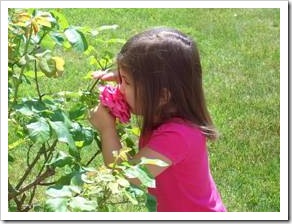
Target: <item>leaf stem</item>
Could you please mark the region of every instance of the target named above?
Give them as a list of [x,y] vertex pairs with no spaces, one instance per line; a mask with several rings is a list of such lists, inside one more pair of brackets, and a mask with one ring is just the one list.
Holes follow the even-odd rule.
[[34,62],[34,68],[35,78],[36,88],[38,95],[40,101],[42,101],[42,95],[41,95],[38,81],[37,70],[37,64],[35,59]]
[[101,78],[96,79],[95,81],[89,90],[89,91],[91,94],[93,90],[97,84],[100,79]]
[[[16,81],[15,84],[14,97],[12,105],[16,104],[17,103],[18,95],[19,86],[21,83],[21,81],[26,65],[23,65],[21,68],[21,70],[19,76]],[[22,57],[26,55],[28,53],[28,49],[32,34],[32,28],[33,30],[32,23],[30,27],[28,39],[26,41],[25,45],[25,49],[23,53]],[[9,118],[12,111],[11,109],[8,114],[8,116]]]

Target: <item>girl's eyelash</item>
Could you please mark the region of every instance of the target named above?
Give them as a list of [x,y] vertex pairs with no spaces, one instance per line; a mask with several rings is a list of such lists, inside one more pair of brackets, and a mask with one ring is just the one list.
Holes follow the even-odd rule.
[[122,78],[119,72],[118,75],[118,79],[119,83],[122,83]]
[[131,84],[130,83],[124,80],[124,83],[127,85]]
[[126,80],[124,79],[126,78],[123,78],[120,76],[119,75],[120,79],[120,83],[124,82],[125,84],[129,85],[130,83]]

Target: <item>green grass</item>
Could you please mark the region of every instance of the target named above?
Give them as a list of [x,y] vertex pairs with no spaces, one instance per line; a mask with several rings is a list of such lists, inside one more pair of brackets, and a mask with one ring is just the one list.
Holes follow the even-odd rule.
[[[174,27],[190,35],[197,41],[201,54],[203,69],[205,91],[208,105],[214,121],[221,135],[219,141],[209,144],[209,150],[211,167],[214,178],[221,193],[223,200],[229,211],[250,212],[273,212],[280,211],[280,124],[280,83],[280,64],[279,49],[280,13],[278,9],[62,9],[70,24],[96,28],[102,25],[119,24],[119,29],[112,31],[106,31],[101,34],[103,38],[120,38],[127,39],[136,33],[154,26],[167,26]],[[82,78],[91,68],[88,64],[86,57],[74,54],[66,54],[66,72],[63,78],[46,87],[52,92],[58,89],[75,90],[83,87]],[[122,44],[117,44],[109,47],[111,51],[117,52]],[[133,208],[128,209],[132,211],[138,211]]]

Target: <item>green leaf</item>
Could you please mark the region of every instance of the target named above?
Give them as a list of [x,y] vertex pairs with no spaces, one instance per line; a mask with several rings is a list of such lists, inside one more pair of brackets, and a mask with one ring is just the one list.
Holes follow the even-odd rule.
[[98,204],[94,201],[91,201],[79,196],[73,198],[72,199],[69,203],[70,208],[71,206],[72,211],[76,212],[83,211],[96,211],[97,205]]
[[155,197],[150,194],[147,193],[146,196],[146,206],[149,212],[156,212],[157,210],[157,202]]
[[83,33],[76,29],[72,27],[68,28],[64,31],[65,35],[72,46],[77,52],[83,52],[87,50],[88,46],[86,39],[83,34]]
[[75,144],[77,143],[81,143],[82,148],[83,147],[91,144],[93,140],[94,136],[94,134],[91,128],[86,128],[80,125],[79,123],[75,122],[76,123],[72,123],[72,129],[70,130],[72,134],[73,138],[75,142]]
[[64,152],[63,151],[59,151],[56,157],[57,158],[52,159],[52,161],[47,165],[50,165],[54,167],[64,167],[66,165],[71,165],[73,161],[73,157],[72,157],[68,155]]
[[127,192],[129,191],[123,190],[124,195],[129,199],[132,204],[137,205],[138,203],[138,202],[135,197],[132,196],[131,193]]
[[47,122],[45,118],[40,117],[36,122],[31,123],[27,125],[26,126],[28,130],[30,139],[35,142],[42,143],[46,142],[50,137],[50,127]]
[[56,19],[58,21],[59,29],[63,31],[64,30],[69,27],[69,24],[65,16],[63,16],[65,15],[61,13],[56,10],[52,10],[51,13]]
[[46,35],[42,40],[40,45],[43,49],[47,49],[52,50],[54,49],[57,41],[55,40],[54,39],[51,34],[51,37],[50,35]]
[[39,62],[39,67],[40,69],[46,76],[50,78],[51,77],[55,76],[56,72],[57,72],[56,63],[54,59],[50,58],[41,58]]
[[64,142],[68,144],[70,149],[76,149],[75,143],[67,127],[64,122],[60,121],[49,121],[50,125],[56,134],[58,139],[60,142]]
[[85,113],[87,110],[86,106],[83,104],[76,104],[71,108],[70,109],[69,113],[69,117],[71,120],[75,120],[82,119],[85,115]]
[[11,163],[15,161],[14,157],[10,155],[8,155],[8,162]]
[[67,174],[59,178],[56,182],[57,185],[70,185],[71,180],[73,175],[75,174],[72,173],[68,173],[70,174]]
[[124,170],[125,175],[129,178],[138,178],[144,186],[148,187],[155,188],[155,179],[152,178],[148,172],[144,170],[141,166],[135,165],[137,166],[132,166]]
[[64,123],[64,124],[68,129],[72,127],[72,123],[71,121],[65,113],[65,112],[60,109],[56,108],[55,109],[53,114],[51,114],[51,120],[54,121],[59,121]]
[[45,206],[45,210],[48,212],[66,212],[68,211],[67,208],[68,199],[66,198],[52,198],[47,200]]
[[140,197],[144,195],[145,193],[145,191],[141,188],[140,187],[133,184],[132,183],[128,189],[127,187],[127,191],[136,196],[136,197]]
[[50,187],[46,190],[46,194],[51,197],[58,198],[65,198],[63,197],[68,198],[73,196],[72,191],[70,187],[71,186],[67,186],[66,185],[62,186],[54,186]]
[[15,106],[15,111],[17,111],[26,116],[31,116],[35,114],[35,113],[39,113],[47,109],[44,103],[38,100],[32,99],[33,100],[28,100],[24,99],[22,103]]
[[57,32],[51,32],[50,34],[51,38],[51,42],[54,44],[59,44],[57,45],[62,46],[65,40],[64,36],[61,34]]

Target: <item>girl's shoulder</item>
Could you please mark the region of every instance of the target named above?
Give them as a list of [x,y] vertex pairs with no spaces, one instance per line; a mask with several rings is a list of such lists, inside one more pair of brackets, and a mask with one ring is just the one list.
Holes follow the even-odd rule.
[[185,135],[188,133],[193,134],[198,134],[198,135],[202,134],[202,132],[198,126],[191,122],[178,117],[173,117],[175,118],[172,118],[160,125],[159,127],[154,130],[154,133],[161,132],[168,132],[181,133]]
[[146,141],[142,141],[142,146],[146,146],[151,149],[158,152],[167,157],[175,164],[181,161],[189,155],[191,151],[195,150],[198,151],[202,151],[199,149],[205,149],[205,137],[197,126],[189,122],[179,118],[172,118],[155,129]]
[[172,118],[166,122],[162,124],[157,128],[153,131],[151,136],[149,136],[151,140],[151,138],[157,138],[164,139],[165,141],[169,140],[169,144],[170,143],[174,141],[181,144],[185,144],[185,146],[192,146],[192,145],[200,143],[204,144],[206,140],[205,136],[199,127],[193,123],[189,121],[179,118],[175,117],[177,118]]

